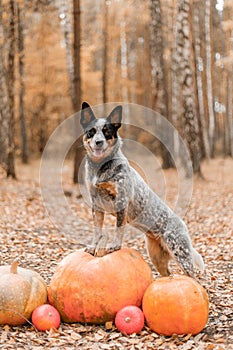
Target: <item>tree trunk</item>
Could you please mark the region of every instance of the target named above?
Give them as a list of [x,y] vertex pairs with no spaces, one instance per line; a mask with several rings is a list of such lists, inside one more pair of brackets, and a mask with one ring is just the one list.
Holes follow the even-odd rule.
[[66,62],[69,80],[69,89],[72,105],[72,106],[75,104],[74,99],[74,67],[72,54],[71,43],[71,34],[72,28],[69,15],[70,6],[69,5],[69,1],[64,0],[60,0],[61,2],[60,7],[60,11],[61,25],[62,25],[65,44],[66,58]]
[[14,0],[10,0],[9,7],[9,44],[8,59],[7,82],[8,97],[9,107],[9,122],[8,133],[9,147],[7,161],[7,177],[12,176],[10,177],[16,178],[15,168],[14,153],[14,88],[15,76],[14,72],[15,60],[15,4]]
[[[74,60],[73,58],[74,66],[74,73],[73,88],[74,94],[73,105],[73,109],[74,113],[78,112],[81,108],[81,72],[80,74],[81,66],[80,62],[81,56],[81,23],[80,4],[80,0],[73,0],[73,19],[74,41],[74,45],[73,43],[74,51],[73,49],[74,55]],[[84,151],[81,147],[81,140],[79,139],[76,144],[75,151],[74,168],[73,179],[74,183],[78,183],[79,177],[79,172],[80,166],[84,156]],[[77,130],[80,131],[80,124],[77,120]]]
[[74,49],[74,60],[73,58],[74,66],[74,78],[73,82],[74,88],[74,101],[73,108],[74,112],[76,112],[80,110],[81,106],[81,72],[80,74],[81,66],[81,61],[80,63],[81,55],[81,17],[80,4],[80,0],[73,0],[73,19],[74,41],[73,45]]
[[190,28],[192,21],[191,15],[190,0],[179,0],[178,5],[178,9],[176,25],[176,39],[177,61],[176,61],[178,77],[181,88],[182,111],[181,115],[182,119],[181,129],[183,130],[183,136],[187,143],[192,161],[194,173],[201,174],[200,162],[201,156],[199,128],[197,114],[196,97],[195,78],[194,74],[195,70],[194,59],[194,54],[192,46],[192,28]]
[[[160,0],[151,0],[150,3],[151,16],[150,37],[151,62],[152,72],[153,105],[153,109],[160,114],[170,120],[168,110],[169,103],[168,94],[168,85],[167,76],[165,72],[164,53],[164,44],[162,25],[162,20],[161,5]],[[164,145],[160,145],[160,149],[162,160],[162,168],[166,169],[170,168],[174,166],[170,154]]]
[[102,87],[103,103],[105,104],[107,101],[107,91],[108,65],[108,5],[106,1],[107,0],[104,0],[104,5],[103,3],[104,10],[103,12],[104,16],[103,20],[104,24],[103,33],[103,76]]
[[[122,19],[120,22],[120,33],[121,53],[121,71],[122,85],[123,83],[122,90],[122,98],[123,102],[128,102],[128,58],[127,54],[128,48],[127,49],[126,30],[126,25],[125,14],[124,14]],[[126,116],[126,123],[130,121],[129,120],[128,121]]]
[[[19,117],[21,129],[21,141],[22,139],[21,154],[22,162],[26,164],[28,163],[28,142],[26,125],[24,111],[24,97],[25,93],[24,78],[24,41],[23,24],[23,20],[22,11],[20,7],[22,5],[18,4],[17,3],[18,36],[18,57],[19,79],[19,86],[20,84],[19,93]],[[22,7],[23,9],[24,4],[23,2]]]
[[[176,1],[173,0],[173,14],[172,35],[173,39],[171,43],[172,50],[171,55],[172,55],[171,60],[171,77],[170,81],[171,87],[171,112],[173,124],[178,130],[179,133],[181,134],[182,131],[179,123],[181,107],[181,87],[179,73],[180,69],[179,64],[181,57],[180,53],[177,49],[176,37],[177,29],[177,6]],[[177,135],[174,135],[173,139],[174,149],[174,154],[176,158],[179,156],[179,141]]]
[[2,19],[2,14],[3,10],[2,5],[2,1],[0,0],[0,107],[0,160],[0,164],[6,171],[7,167],[7,157],[8,159],[7,153],[9,148],[8,145],[8,124],[9,112],[8,99],[7,90],[6,77],[6,73],[4,65],[4,57],[3,53],[4,43],[4,39]]
[[228,146],[229,151],[228,153],[232,158],[233,156],[233,72],[233,65],[231,65],[232,69],[230,71],[228,75],[227,81],[228,85],[227,104],[227,127],[229,135]]
[[211,155],[213,158],[214,152],[214,142],[215,122],[214,107],[213,98],[212,67],[213,63],[212,62],[212,46],[211,42],[212,42],[211,32],[212,20],[211,11],[212,1],[210,0],[206,0],[205,3],[205,36],[206,58],[206,70],[207,92],[207,103],[208,109],[209,125],[209,129],[210,151]]
[[207,159],[210,158],[210,147],[208,131],[207,126],[207,122],[205,116],[205,108],[204,101],[203,86],[202,75],[203,67],[203,63],[201,55],[200,29],[200,25],[199,18],[200,15],[199,4],[195,5],[194,4],[194,9],[195,43],[195,50],[196,70],[197,92],[199,111],[199,117],[201,129],[203,147],[204,151],[204,155]]

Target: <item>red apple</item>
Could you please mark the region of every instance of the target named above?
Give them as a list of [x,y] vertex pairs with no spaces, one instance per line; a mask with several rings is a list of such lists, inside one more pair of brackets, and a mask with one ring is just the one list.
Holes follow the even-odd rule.
[[128,334],[137,333],[141,332],[142,329],[144,325],[144,315],[142,311],[139,307],[131,305],[129,306],[123,307],[122,309],[117,312],[115,319],[115,324],[118,330],[123,333]]
[[58,328],[60,324],[60,315],[56,308],[51,305],[47,304],[44,304],[39,306],[33,311],[32,316],[32,321],[33,325],[38,329],[36,330],[43,331],[49,330],[52,328]]

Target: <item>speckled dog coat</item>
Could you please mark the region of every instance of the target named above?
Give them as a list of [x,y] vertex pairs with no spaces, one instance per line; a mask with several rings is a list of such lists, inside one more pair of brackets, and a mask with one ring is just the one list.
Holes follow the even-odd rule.
[[[81,123],[84,130],[83,144],[87,152],[86,159],[86,182],[92,205],[95,230],[92,245],[87,247],[87,251],[97,256],[102,256],[121,248],[124,231],[124,227],[127,222],[145,233],[148,252],[152,262],[161,275],[166,276],[170,274],[168,265],[169,259],[175,259],[187,275],[194,276],[194,264],[201,270],[205,268],[202,258],[192,246],[191,240],[185,223],[154,193],[130,164],[121,151],[121,140],[117,133],[121,125],[122,111],[121,105],[115,108],[106,119],[96,119],[92,110],[88,104],[84,102],[82,106]],[[105,212],[109,212],[116,216],[116,231],[113,239],[108,245],[107,236],[102,229]]]

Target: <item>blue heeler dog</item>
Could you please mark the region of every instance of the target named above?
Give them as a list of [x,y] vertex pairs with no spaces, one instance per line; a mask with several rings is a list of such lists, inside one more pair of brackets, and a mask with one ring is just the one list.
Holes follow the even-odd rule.
[[[86,158],[86,182],[92,205],[94,224],[95,230],[92,245],[85,250],[96,256],[101,256],[120,249],[122,244],[124,230],[124,226],[128,223],[146,233],[147,249],[152,262],[160,274],[164,276],[170,275],[168,265],[169,259],[175,259],[187,275],[194,277],[194,264],[202,271],[204,267],[203,259],[192,246],[191,240],[186,226],[184,222],[154,193],[135,170],[130,166],[128,161],[121,151],[121,140],[118,134],[118,130],[121,126],[122,114],[122,106],[115,107],[106,119],[101,118],[97,119],[88,103],[84,102],[82,106],[81,117],[81,124],[84,130],[83,143],[87,153]],[[107,236],[102,229],[103,225],[105,212],[109,212],[116,216],[116,228],[114,237],[108,247],[107,243]]]

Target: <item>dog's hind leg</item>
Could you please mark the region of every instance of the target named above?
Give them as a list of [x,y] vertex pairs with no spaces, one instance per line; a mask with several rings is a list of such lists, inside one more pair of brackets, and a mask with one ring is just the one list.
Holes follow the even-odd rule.
[[163,245],[160,238],[152,238],[151,236],[147,236],[146,239],[148,253],[151,260],[153,264],[156,268],[159,273],[163,276],[169,276],[170,272],[168,266],[169,261],[171,257],[170,258],[170,254],[167,249]]

